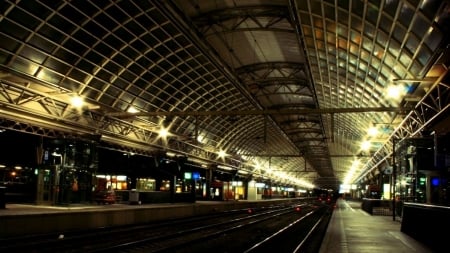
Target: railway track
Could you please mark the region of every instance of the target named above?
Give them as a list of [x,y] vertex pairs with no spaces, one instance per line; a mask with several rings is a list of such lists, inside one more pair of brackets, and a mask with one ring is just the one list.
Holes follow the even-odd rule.
[[[100,228],[96,230],[84,231],[76,231],[65,233],[63,237],[52,235],[42,235],[24,238],[12,238],[1,243],[0,251],[5,252],[123,252],[233,252],[263,252],[262,249],[273,242],[285,245],[283,241],[290,234],[297,234],[297,231],[313,230],[313,226],[306,224],[316,224],[320,217],[325,216],[330,209],[328,205],[314,205],[306,203],[300,203],[293,205],[273,206],[256,209],[244,209],[185,219],[174,220],[150,224],[145,224],[116,228]],[[294,207],[300,207],[299,211]],[[307,235],[301,235],[303,239]]]
[[[313,207],[303,206],[301,212],[292,211],[269,218],[265,217],[261,220],[252,224],[244,225],[237,229],[225,231],[217,231],[216,235],[211,236],[202,241],[190,242],[184,242],[184,245],[173,245],[165,251],[155,251],[158,252],[178,252],[182,253],[205,252],[243,252],[247,253],[264,252],[268,252],[268,249],[277,252],[294,252],[317,253],[318,251],[332,211],[330,206],[323,205]],[[126,252],[140,252],[131,250]],[[145,248],[142,252],[148,252]]]

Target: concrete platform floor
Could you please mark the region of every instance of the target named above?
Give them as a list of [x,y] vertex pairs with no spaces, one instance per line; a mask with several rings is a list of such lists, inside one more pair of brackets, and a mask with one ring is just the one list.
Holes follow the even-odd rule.
[[371,215],[361,209],[361,202],[356,202],[339,199],[337,203],[331,219],[319,253],[410,253],[414,252],[421,253],[431,253],[432,251],[422,244],[411,237],[401,232],[401,221],[390,216]]

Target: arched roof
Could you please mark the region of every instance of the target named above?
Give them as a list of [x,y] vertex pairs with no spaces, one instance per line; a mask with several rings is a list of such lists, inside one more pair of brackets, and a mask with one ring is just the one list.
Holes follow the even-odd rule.
[[[1,105],[3,122],[15,121],[82,134],[100,135],[104,140],[149,152],[160,150],[173,151],[199,161],[228,165],[253,174],[294,185],[334,188],[342,182],[356,183],[387,160],[392,148],[389,144],[393,138],[418,135],[438,116],[448,112],[449,83],[447,74],[448,62],[449,1],[379,0],[322,1],[314,0],[242,0],[102,1],[6,1],[1,3],[0,31]],[[370,151],[361,151],[360,144],[366,139],[369,126],[380,126],[383,131],[374,137]],[[408,88],[398,101],[388,97],[385,92],[391,83]],[[81,111],[73,108],[69,100],[75,95],[82,96],[87,103]],[[169,128],[171,136],[163,142],[156,133],[162,125]],[[223,159],[218,159],[216,153],[222,149],[229,155]],[[354,159],[360,160],[361,166],[351,169]],[[137,113],[128,112],[132,107]]]

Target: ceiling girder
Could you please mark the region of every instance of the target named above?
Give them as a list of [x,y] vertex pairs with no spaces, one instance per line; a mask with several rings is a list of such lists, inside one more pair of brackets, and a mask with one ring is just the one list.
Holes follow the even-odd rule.
[[421,131],[442,114],[450,109],[450,85],[445,83],[444,82],[449,74],[449,68],[443,65],[434,66],[435,69],[440,69],[442,72],[439,78],[437,78],[426,94],[408,114],[390,136],[388,140],[384,144],[374,155],[370,161],[366,165],[363,171],[364,171],[355,182],[360,182],[371,171],[375,169],[392,155],[392,140],[402,140],[409,137],[413,137],[422,135]]
[[380,112],[395,112],[402,113],[409,112],[411,109],[407,107],[367,107],[365,108],[315,108],[291,109],[269,110],[251,110],[229,111],[170,111],[142,112],[133,113],[125,112],[110,112],[105,114],[108,116],[122,118],[142,116],[178,116],[182,117],[187,116],[238,116],[261,115],[297,115],[302,114],[306,115],[313,114],[325,114],[348,113],[357,113]]
[[[130,122],[111,117],[106,116],[98,111],[85,108],[81,111],[68,105],[70,103],[57,95],[57,90],[47,93],[39,91],[19,83],[7,80],[0,80],[0,84],[4,87],[15,87],[11,89],[6,88],[0,89],[0,127],[54,138],[71,136],[81,138],[85,135],[88,139],[91,135],[99,136],[103,140],[108,140],[108,142],[123,146],[127,146],[141,150],[141,153],[147,153],[156,150],[166,150],[189,156],[206,162],[219,163],[216,152],[200,147],[198,143],[192,144],[184,141],[180,141],[173,137],[168,139],[167,143],[162,143],[155,128],[147,121],[137,118]],[[47,103],[33,102],[29,101],[27,105],[23,104],[18,105],[14,102],[25,95],[31,97],[38,97]],[[240,164],[240,160],[231,156],[227,156],[223,162],[225,164]],[[50,103],[51,110],[47,109]],[[62,93],[67,94],[63,90]]]
[[[204,13],[192,21],[200,28],[200,32],[206,36],[218,33],[217,28],[221,28],[220,33],[233,32],[240,30],[262,30],[266,31],[269,30],[274,31],[293,32],[293,29],[285,29],[291,26],[281,26],[283,29],[276,25],[284,21],[290,23],[288,11],[285,6],[278,6],[268,5],[266,6],[258,6],[256,9],[255,6],[244,6],[218,10]],[[250,20],[254,22],[246,22],[255,25],[250,27],[239,25],[248,20]],[[267,22],[258,22],[259,18],[268,18],[271,20]],[[235,22],[226,22],[231,20]]]
[[237,75],[242,76],[240,77],[255,76],[259,79],[264,79],[272,72],[276,70],[281,73],[285,73],[285,77],[297,79],[306,77],[306,68],[305,64],[297,62],[266,62],[262,63],[249,64],[235,69]]
[[[266,154],[263,153],[259,154],[241,154],[242,156],[257,157],[303,157],[306,155],[302,154],[274,154],[276,153]],[[357,155],[351,154],[353,155],[349,155],[341,154],[343,155],[336,154],[334,155],[328,155],[331,157],[336,158],[359,157],[371,157],[371,155]]]

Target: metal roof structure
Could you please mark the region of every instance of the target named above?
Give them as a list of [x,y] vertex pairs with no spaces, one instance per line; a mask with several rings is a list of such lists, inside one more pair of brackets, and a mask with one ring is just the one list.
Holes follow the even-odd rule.
[[[5,1],[0,2],[0,126],[47,136],[91,136],[140,153],[170,151],[201,163],[228,166],[242,172],[296,186],[329,188],[336,189],[339,184],[368,181],[373,173],[382,170],[392,152],[392,139],[423,135],[424,131],[436,130],[434,121],[448,118],[450,80],[448,75],[449,59],[450,1],[428,0],[213,0],[44,1]],[[389,98],[386,93],[391,84],[403,88],[400,99]],[[70,99],[81,96],[86,104],[80,109],[73,106]],[[165,141],[159,137],[158,131],[165,126],[171,134]],[[366,130],[374,125],[380,130],[376,136],[369,137]],[[362,141],[370,141],[370,150],[361,150]],[[226,151],[224,159],[217,156],[218,151]]]

